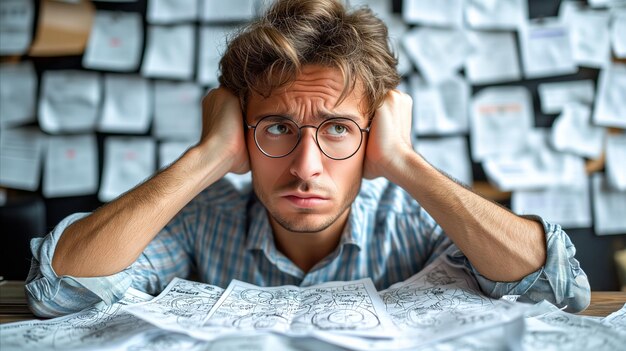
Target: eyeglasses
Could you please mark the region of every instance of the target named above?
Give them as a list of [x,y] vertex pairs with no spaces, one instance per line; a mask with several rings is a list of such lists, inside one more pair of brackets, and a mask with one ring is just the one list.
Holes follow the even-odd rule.
[[359,149],[363,140],[363,132],[369,132],[370,128],[362,129],[353,119],[339,117],[327,119],[318,126],[308,125],[299,126],[292,120],[286,117],[273,115],[264,117],[255,125],[246,124],[247,128],[254,130],[254,140],[259,150],[268,157],[275,158],[285,157],[295,150],[301,139],[303,128],[315,128],[315,142],[323,154],[334,160],[343,160],[352,157]]

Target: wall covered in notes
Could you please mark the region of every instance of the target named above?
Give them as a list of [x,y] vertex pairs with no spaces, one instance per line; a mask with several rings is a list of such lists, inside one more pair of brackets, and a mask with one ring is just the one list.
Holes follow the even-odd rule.
[[[520,214],[537,214],[566,228],[578,248],[583,267],[599,272],[589,274],[594,289],[612,289],[618,287],[612,252],[626,246],[626,20],[626,0],[583,1],[505,0],[346,0],[350,6],[369,5],[388,25],[393,46],[399,56],[399,70],[404,78],[400,88],[414,98],[413,129],[415,149],[442,171]],[[35,196],[45,198],[48,229],[72,212],[90,211],[111,200],[172,162],[198,140],[201,127],[200,101],[206,90],[217,85],[218,63],[227,37],[264,9],[267,0],[216,0],[48,1],[1,0],[0,11],[0,202],[9,207],[14,198]]]

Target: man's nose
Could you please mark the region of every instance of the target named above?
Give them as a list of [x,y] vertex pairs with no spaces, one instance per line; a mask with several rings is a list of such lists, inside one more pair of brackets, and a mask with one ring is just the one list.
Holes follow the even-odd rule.
[[315,130],[313,129],[306,128],[302,130],[302,136],[298,145],[292,155],[293,159],[290,168],[290,173],[295,176],[303,180],[308,180],[314,178],[322,173],[323,167],[322,161],[324,156],[317,144],[315,138]]

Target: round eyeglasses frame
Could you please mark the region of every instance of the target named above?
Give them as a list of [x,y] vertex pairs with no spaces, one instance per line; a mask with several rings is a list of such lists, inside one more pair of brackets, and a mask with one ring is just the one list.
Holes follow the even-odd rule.
[[[282,158],[287,156],[295,150],[299,144],[302,138],[302,128],[311,128],[315,129],[315,142],[321,152],[327,157],[334,160],[345,160],[355,155],[361,147],[363,140],[363,133],[369,133],[371,127],[361,128],[358,123],[351,119],[342,117],[334,117],[325,120],[317,126],[311,125],[304,125],[300,126],[293,120],[287,117],[276,115],[269,115],[260,119],[255,125],[251,125],[244,121],[247,129],[251,129],[254,131],[253,135],[257,148],[266,156],[270,158]],[[346,157],[340,158],[331,157],[323,150],[319,143],[318,136],[319,128],[323,125],[336,120],[347,121],[354,123],[361,132],[360,137],[360,141],[358,146],[353,153]],[[277,118],[275,117],[283,118],[293,123],[298,129],[298,137],[297,141],[291,150],[283,155],[277,156],[269,154],[261,148],[257,140],[256,131],[257,126],[262,123],[265,119],[272,118]]]

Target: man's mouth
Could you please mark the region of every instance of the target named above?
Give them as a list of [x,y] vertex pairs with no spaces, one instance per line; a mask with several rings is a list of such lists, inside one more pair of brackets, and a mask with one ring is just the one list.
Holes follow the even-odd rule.
[[280,196],[290,202],[294,207],[304,208],[311,208],[319,206],[327,203],[330,199],[330,198],[320,194],[305,193],[295,192],[289,192]]

